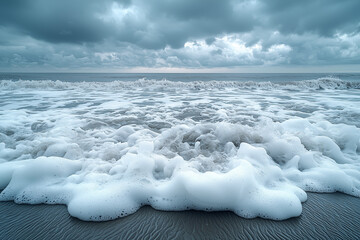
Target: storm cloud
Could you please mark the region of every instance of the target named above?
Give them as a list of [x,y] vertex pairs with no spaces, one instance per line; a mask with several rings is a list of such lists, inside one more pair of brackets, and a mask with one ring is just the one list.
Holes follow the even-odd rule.
[[4,71],[42,69],[66,70],[83,69],[173,68],[207,69],[216,68],[234,68],[244,66],[314,66],[348,65],[357,66],[360,62],[360,0],[346,0],[342,1],[328,0],[283,1],[247,0],[240,1],[230,0],[181,0],[155,0],[151,1],[141,0],[114,1],[110,0],[101,1],[91,0],[64,1],[46,0],[3,0],[0,4],[0,70]]

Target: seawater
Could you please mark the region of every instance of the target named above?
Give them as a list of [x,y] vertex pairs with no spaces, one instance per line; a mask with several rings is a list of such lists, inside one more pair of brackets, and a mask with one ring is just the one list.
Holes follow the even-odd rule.
[[0,190],[0,200],[34,204],[66,204],[71,215],[83,220],[102,221],[125,216],[135,212],[143,205],[149,205],[156,209],[180,211],[190,209],[209,211],[230,210],[245,218],[261,217],[279,220],[301,215],[301,203],[307,200],[306,191],[319,192],[342,192],[360,198],[360,74],[117,74],[1,73],[0,78]]

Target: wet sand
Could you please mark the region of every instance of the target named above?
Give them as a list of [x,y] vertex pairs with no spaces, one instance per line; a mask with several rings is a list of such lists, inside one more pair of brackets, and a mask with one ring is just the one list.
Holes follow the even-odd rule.
[[322,194],[308,193],[308,201],[303,204],[303,212],[301,216],[283,221],[276,221],[261,219],[244,219],[231,212],[206,212],[196,211],[170,212],[158,211],[147,206],[142,208],[134,214],[117,220],[105,222],[84,222],[70,216],[64,205],[18,205],[11,202],[0,202],[0,239],[114,239],[360,239],[360,199],[339,193],[331,194]]

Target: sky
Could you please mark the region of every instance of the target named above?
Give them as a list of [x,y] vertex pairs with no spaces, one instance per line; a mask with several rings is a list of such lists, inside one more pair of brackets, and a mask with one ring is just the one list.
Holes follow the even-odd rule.
[[5,72],[21,71],[26,72],[177,72],[360,72],[360,0],[184,0],[48,0],[0,0],[0,71]]

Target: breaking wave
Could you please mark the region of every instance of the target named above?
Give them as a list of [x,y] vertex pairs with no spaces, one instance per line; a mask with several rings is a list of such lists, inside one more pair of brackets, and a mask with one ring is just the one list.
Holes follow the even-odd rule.
[[[221,81],[199,82],[178,82],[142,79],[134,82],[115,81],[107,82],[15,81],[0,81],[0,187],[0,201],[35,204],[66,204],[70,214],[80,219],[90,221],[104,221],[132,214],[145,204],[157,209],[175,211],[194,209],[208,211],[230,210],[243,217],[249,218],[260,217],[280,220],[301,215],[302,204],[307,198],[306,191],[323,192],[342,192],[360,198],[360,97],[358,92],[359,84],[332,78],[321,79],[293,82],[229,82]],[[306,89],[315,90],[326,89],[330,91],[302,91]]]
[[121,89],[142,87],[153,88],[177,88],[200,89],[228,88],[263,89],[301,90],[310,89],[316,90],[329,89],[360,89],[360,82],[354,81],[345,81],[335,77],[325,77],[311,80],[293,81],[273,82],[267,81],[265,82],[249,81],[193,81],[189,82],[169,81],[165,79],[159,80],[143,78],[133,82],[127,81],[95,82],[68,82],[56,80],[20,80],[16,81],[12,80],[0,80],[0,88],[6,89],[27,88],[52,89],[50,88],[59,89],[84,88],[95,89],[99,88],[108,89]]

